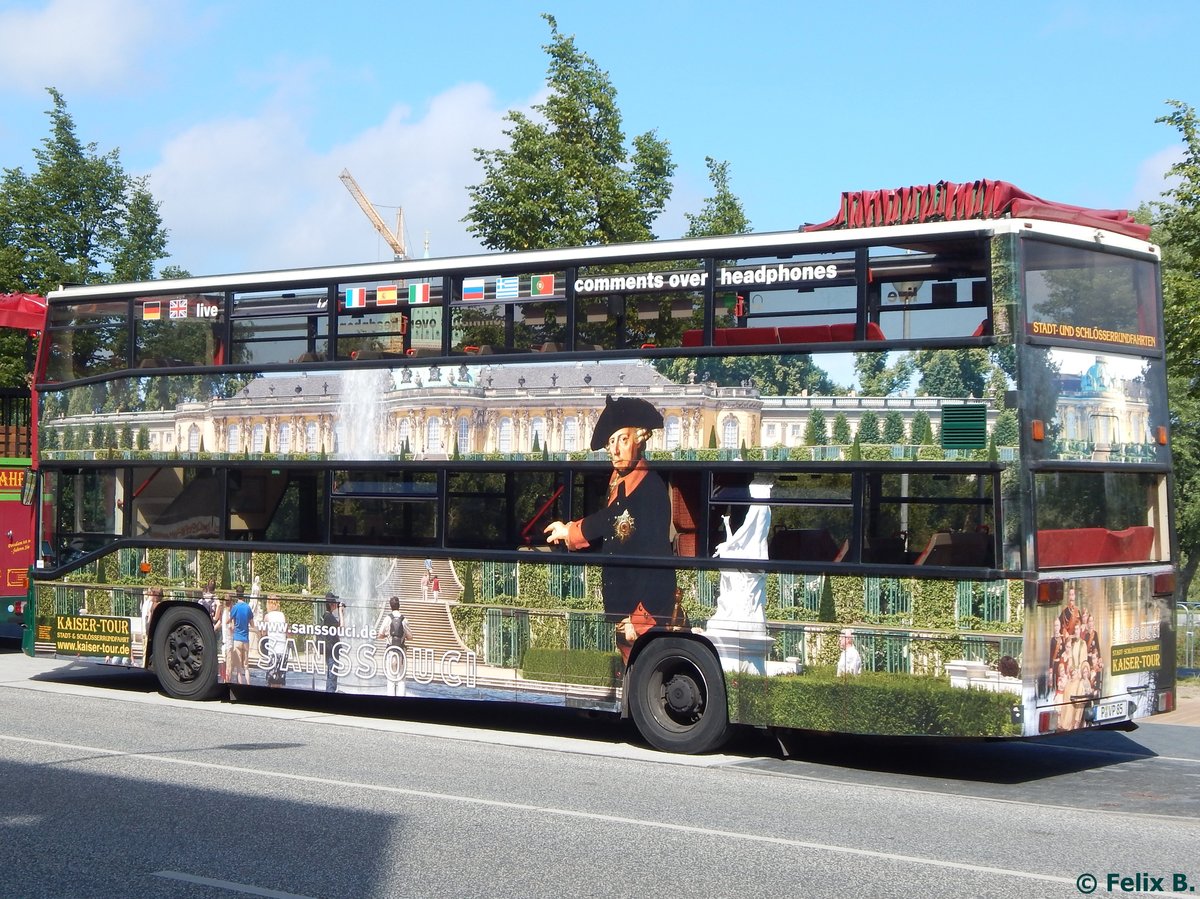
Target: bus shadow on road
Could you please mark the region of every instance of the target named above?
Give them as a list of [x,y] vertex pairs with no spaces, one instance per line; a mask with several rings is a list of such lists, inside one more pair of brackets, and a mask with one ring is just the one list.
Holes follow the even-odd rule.
[[786,761],[821,766],[834,766],[881,774],[958,780],[971,783],[1020,784],[1106,768],[1136,760],[1153,758],[1157,754],[1117,730],[1095,730],[1082,733],[1055,735],[1037,738],[1000,740],[829,734],[803,731],[783,732],[777,735]]

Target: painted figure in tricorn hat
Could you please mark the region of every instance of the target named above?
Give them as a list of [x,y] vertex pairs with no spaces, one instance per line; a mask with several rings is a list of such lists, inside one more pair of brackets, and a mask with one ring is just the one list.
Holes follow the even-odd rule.
[[[570,550],[593,548],[607,555],[640,556],[673,556],[670,540],[670,500],[666,485],[660,476],[649,469],[644,458],[645,445],[653,429],[663,428],[663,416],[649,403],[637,397],[609,397],[592,433],[591,450],[607,449],[613,466],[606,507],[581,519],[569,522],[555,521],[545,528],[548,543],[565,543]],[[616,628],[617,644],[626,662],[635,639],[655,626],[685,627],[678,606],[674,568],[606,565],[603,569],[603,600],[605,612],[619,619]]]

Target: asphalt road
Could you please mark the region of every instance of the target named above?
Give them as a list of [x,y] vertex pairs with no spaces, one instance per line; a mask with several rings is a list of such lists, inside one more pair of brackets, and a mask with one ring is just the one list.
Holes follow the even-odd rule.
[[1019,743],[870,740],[799,734],[784,742],[752,731],[721,755],[693,758],[664,755],[642,746],[627,726],[561,713],[510,706],[326,697],[262,690],[239,701],[190,704],[166,699],[146,674],[34,659],[0,650],[0,896],[366,897],[495,896],[882,896],[1078,897],[1096,875],[1096,895],[1129,895],[1152,880],[1108,883],[1108,876],[1162,878],[1162,896],[1186,876],[1188,888],[1200,883],[1200,729],[1167,725]]

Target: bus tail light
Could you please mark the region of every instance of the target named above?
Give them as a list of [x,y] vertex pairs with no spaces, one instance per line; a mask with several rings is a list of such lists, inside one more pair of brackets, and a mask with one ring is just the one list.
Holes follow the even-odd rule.
[[1173,570],[1172,572],[1162,573],[1154,575],[1152,588],[1153,594],[1159,596],[1175,594],[1176,580],[1176,575]]
[[1169,691],[1165,691],[1158,695],[1157,708],[1158,712],[1170,712],[1174,710],[1174,701],[1175,697],[1173,692]]
[[1166,426],[1159,425],[1156,430],[1157,442],[1161,445],[1165,446],[1168,441],[1168,432]]
[[1064,592],[1064,585],[1062,580],[1047,580],[1038,583],[1037,592],[1037,601],[1039,604],[1062,603]]
[[13,613],[17,615],[23,615],[24,613],[26,602],[22,600],[14,602],[13,609]]
[[1035,441],[1043,441],[1045,437],[1045,426],[1043,420],[1033,419],[1030,424],[1031,438]]
[[1052,722],[1052,712],[1048,711],[1041,711],[1038,717],[1038,733],[1047,733],[1053,731]]

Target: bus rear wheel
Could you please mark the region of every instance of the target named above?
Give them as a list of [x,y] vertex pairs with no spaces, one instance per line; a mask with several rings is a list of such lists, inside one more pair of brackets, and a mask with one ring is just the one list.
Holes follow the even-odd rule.
[[201,700],[213,698],[218,690],[217,676],[218,672],[217,643],[211,619],[199,609],[187,606],[178,606],[166,610],[156,624],[153,640],[153,667],[161,687],[169,696],[182,699]]
[[721,747],[731,734],[723,672],[714,653],[700,642],[674,637],[661,637],[654,640],[636,659],[630,673],[630,713],[642,737],[657,749],[686,754],[695,754],[713,751]]

